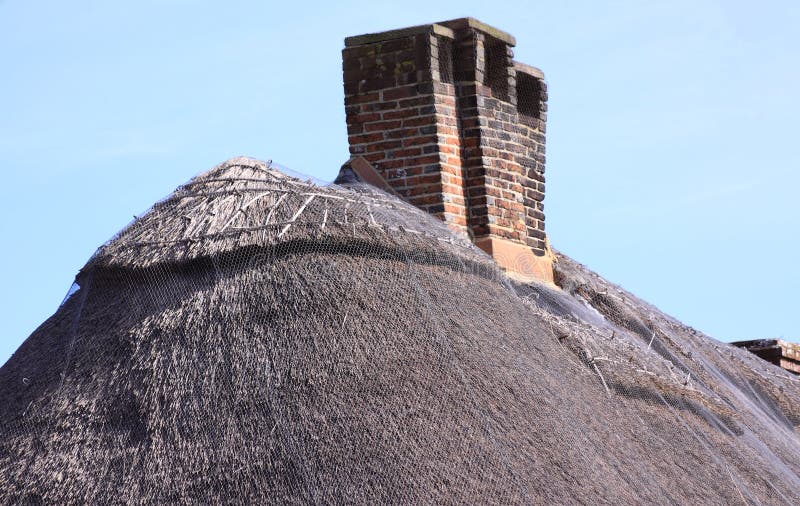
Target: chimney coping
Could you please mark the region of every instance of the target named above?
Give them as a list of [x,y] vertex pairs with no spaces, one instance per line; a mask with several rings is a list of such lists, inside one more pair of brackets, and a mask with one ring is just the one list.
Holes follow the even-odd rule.
[[543,71],[536,67],[515,61],[514,62],[514,67],[517,72],[519,72],[530,75],[544,81],[545,77]]
[[345,38],[345,47],[352,47],[366,44],[375,43],[396,39],[419,34],[429,33],[446,37],[451,39],[455,38],[453,30],[440,24],[435,23],[433,24],[421,25],[417,26],[355,36]]
[[516,46],[516,38],[510,34],[471,17],[467,17],[465,18],[459,18],[447,21],[441,22],[439,24],[447,26],[457,31],[467,28],[472,28],[478,31],[482,32],[511,46]]

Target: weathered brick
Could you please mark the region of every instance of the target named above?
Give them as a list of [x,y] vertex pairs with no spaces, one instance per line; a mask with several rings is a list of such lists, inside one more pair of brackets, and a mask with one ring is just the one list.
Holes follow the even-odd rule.
[[380,95],[377,93],[369,93],[365,94],[355,94],[351,96],[347,96],[345,99],[345,104],[349,105],[352,104],[358,104],[370,102],[374,102],[380,100]]
[[[417,156],[423,153],[422,148],[406,148],[404,149],[394,150],[387,153],[388,156],[392,158],[405,158],[410,157]],[[400,143],[402,142],[398,141],[398,148]]]
[[384,151],[400,147],[402,144],[402,142],[398,140],[394,140],[388,141],[379,142],[367,145],[367,151],[371,152],[378,151]]
[[402,99],[412,97],[418,94],[415,86],[404,86],[402,87],[384,90],[382,92],[382,99],[387,101],[392,100]]
[[403,99],[398,101],[398,106],[402,108],[409,107],[418,107],[428,105],[432,102],[432,96],[422,96],[408,99]]
[[365,131],[369,132],[380,131],[385,131],[400,128],[402,124],[401,121],[378,121],[380,122],[369,123],[365,124]]
[[414,197],[413,200],[415,205],[428,205],[441,203],[441,194],[428,194],[430,195],[420,196]]
[[420,126],[427,125],[436,124],[436,117],[431,115],[426,116],[422,116],[403,120],[403,127]]
[[401,109],[397,110],[387,111],[382,114],[382,119],[387,120],[396,119],[400,119],[412,117],[416,117],[419,113],[418,109],[414,108],[409,108],[405,109]]
[[351,135],[349,138],[349,143],[352,145],[367,143],[378,141],[383,139],[383,134],[379,132],[375,133],[359,135]]
[[389,102],[379,102],[363,104],[359,107],[362,112],[378,112],[397,109],[399,102],[391,101]]
[[346,121],[350,124],[362,124],[370,122],[379,121],[382,119],[380,114],[376,113],[363,113],[361,114],[354,114],[346,116]]
[[430,139],[431,136],[417,137],[420,133],[419,128],[404,128],[401,129],[385,132],[383,134],[385,138],[398,138],[403,139],[411,137],[427,139]]
[[378,152],[376,153],[369,153],[361,155],[368,161],[371,162],[376,162],[384,159],[385,157],[385,153],[383,152]]
[[[403,140],[403,146],[410,146],[427,144],[436,143],[436,138],[429,135],[417,137],[410,137],[406,136]],[[408,129],[412,130],[416,131],[416,129]]]

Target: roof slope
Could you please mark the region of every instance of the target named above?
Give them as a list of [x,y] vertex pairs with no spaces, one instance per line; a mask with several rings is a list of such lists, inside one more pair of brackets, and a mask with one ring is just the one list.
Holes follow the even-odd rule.
[[584,503],[784,504],[800,502],[799,391],[797,378],[743,351],[701,335],[560,255],[557,274],[562,291],[541,285],[514,285],[497,271],[488,257],[429,216],[380,191],[358,185],[319,187],[279,174],[260,162],[237,158],[193,179],[99,249],[77,278],[80,287],[0,369],[0,502],[283,503],[287,502]]

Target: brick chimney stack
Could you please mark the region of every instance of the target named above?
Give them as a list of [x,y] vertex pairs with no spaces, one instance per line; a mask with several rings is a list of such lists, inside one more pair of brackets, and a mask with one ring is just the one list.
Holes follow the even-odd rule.
[[509,274],[525,280],[536,279],[552,282],[552,256],[546,241],[543,212],[545,155],[546,85],[541,70],[513,61],[514,37],[469,17],[439,23],[346,38],[342,57],[348,138],[352,157],[363,156],[397,193],[411,203],[441,218],[453,229],[470,234],[475,244],[489,253]]

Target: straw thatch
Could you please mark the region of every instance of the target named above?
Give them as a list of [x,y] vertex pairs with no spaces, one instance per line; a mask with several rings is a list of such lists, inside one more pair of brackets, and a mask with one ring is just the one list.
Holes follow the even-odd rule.
[[0,370],[0,503],[344,503],[779,504],[800,502],[800,447],[795,430],[800,420],[800,390],[797,378],[739,349],[715,341],[683,325],[561,255],[557,267],[558,288],[513,284],[496,271],[490,259],[437,221],[384,193],[358,184],[321,187],[284,176],[260,162],[237,158],[193,179],[105,244],[79,273],[78,288]]

